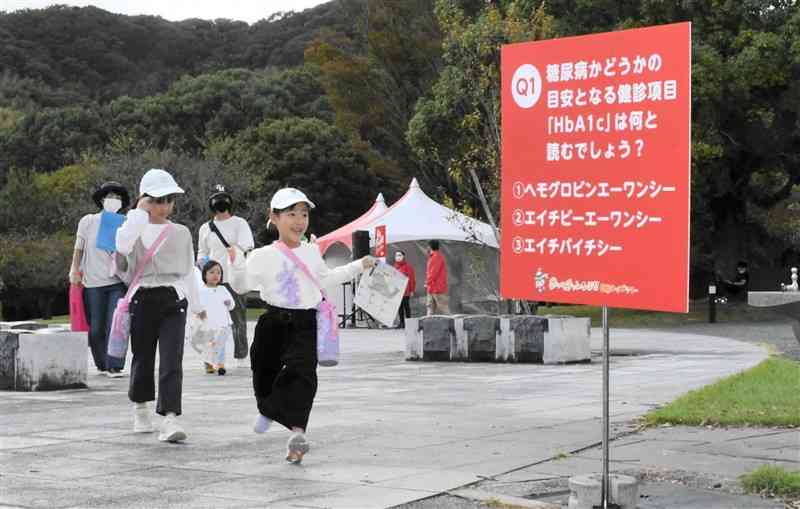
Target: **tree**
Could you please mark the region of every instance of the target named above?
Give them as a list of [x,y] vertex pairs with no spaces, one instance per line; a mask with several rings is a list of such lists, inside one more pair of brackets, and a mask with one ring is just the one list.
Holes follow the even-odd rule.
[[443,66],[430,94],[417,103],[415,114],[409,123],[406,138],[427,178],[442,194],[450,197],[459,206],[473,210],[482,210],[478,190],[474,186],[474,174],[487,192],[491,213],[496,215],[499,205],[500,103],[500,48],[502,44],[547,38],[553,36],[552,19],[545,11],[543,4],[533,9],[531,1],[519,0],[485,5],[473,18],[467,15],[457,0],[437,0],[436,12],[444,37]]
[[409,176],[416,176],[417,169],[406,142],[404,134],[418,99],[429,90],[438,70],[441,52],[441,35],[433,11],[433,0],[399,0],[390,2],[350,2],[347,6],[358,21],[359,32],[352,38],[339,33],[322,32],[307,48],[305,54],[306,62],[314,64],[319,70],[321,81],[336,113],[336,125],[354,139],[356,143],[367,147],[371,153],[365,155],[370,161],[370,166],[383,180],[389,192],[405,188]]
[[797,213],[800,203],[792,191],[800,182],[800,51],[800,7],[793,1],[748,0],[740,2],[700,1],[676,4],[645,0],[641,4],[641,24],[655,24],[690,19],[693,24],[693,195],[693,264],[706,271],[713,264],[732,267],[738,259],[750,259],[752,266],[785,264],[786,253],[800,248],[799,238],[789,231],[797,222]]
[[8,128],[0,130],[0,183],[2,183],[6,172],[13,167],[35,169],[41,171],[51,171],[76,161],[82,152],[102,147],[107,140],[107,130],[99,112],[92,108],[66,107],[64,108],[50,108],[25,114]]
[[319,235],[326,233],[355,218],[369,208],[377,193],[377,178],[369,171],[366,159],[354,149],[349,139],[337,128],[318,119],[289,117],[285,119],[265,121],[257,127],[245,130],[224,147],[219,148],[219,154],[227,164],[236,163],[245,168],[252,177],[250,190],[260,205],[260,210],[267,212],[270,196],[281,187],[290,186],[301,188],[317,206],[311,217],[311,231]]

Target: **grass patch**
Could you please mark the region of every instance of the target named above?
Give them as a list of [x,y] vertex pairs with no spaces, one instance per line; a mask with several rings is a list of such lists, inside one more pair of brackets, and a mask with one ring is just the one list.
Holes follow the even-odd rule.
[[35,320],[35,321],[49,325],[66,324],[70,323],[70,319],[69,315],[61,315],[59,316],[55,316],[48,320],[40,319]]
[[493,509],[519,509],[522,507],[517,505],[512,505],[506,504],[497,499],[490,499],[485,502],[485,507]]
[[[610,327],[637,328],[667,327],[688,324],[708,323],[708,303],[700,301],[690,302],[689,313],[674,313],[613,308],[609,310],[609,323]],[[717,322],[747,322],[769,321],[782,318],[767,308],[758,308],[740,304],[717,305]],[[602,323],[602,307],[577,305],[557,305],[552,307],[540,306],[537,311],[538,315],[552,314],[591,318],[592,327],[600,327]]]
[[648,413],[645,417],[646,424],[655,425],[664,423],[693,425],[720,425],[724,426],[747,425],[776,426],[800,426],[800,363],[782,358],[770,358],[747,371],[731,376],[711,385],[690,392],[664,407]]
[[800,497],[800,471],[788,471],[781,467],[767,465],[763,465],[752,472],[744,475],[739,478],[742,485],[747,492],[767,495],[793,498]]

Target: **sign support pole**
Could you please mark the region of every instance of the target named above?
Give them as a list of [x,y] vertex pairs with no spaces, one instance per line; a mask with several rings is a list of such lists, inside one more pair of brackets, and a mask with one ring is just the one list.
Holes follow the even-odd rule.
[[603,400],[602,435],[602,469],[601,492],[601,509],[608,509],[610,504],[609,461],[609,443],[610,437],[609,428],[609,370],[610,346],[608,315],[608,307],[603,304],[602,309],[603,351],[603,373],[602,396]]

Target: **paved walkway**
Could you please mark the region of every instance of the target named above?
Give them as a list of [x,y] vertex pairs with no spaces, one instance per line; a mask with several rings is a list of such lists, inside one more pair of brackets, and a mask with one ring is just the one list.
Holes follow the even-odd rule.
[[[203,507],[226,508],[340,507],[355,508],[387,507],[411,502],[596,444],[600,437],[601,363],[561,366],[404,362],[402,336],[398,331],[347,331],[343,333],[343,363],[337,368],[320,368],[320,387],[308,434],[313,446],[302,466],[287,465],[283,459],[286,430],[273,429],[261,437],[249,431],[255,411],[248,369],[232,369],[226,377],[204,375],[199,358],[188,347],[184,367],[184,424],[190,436],[184,445],[160,444],[153,435],[133,435],[131,410],[126,395],[127,379],[113,381],[90,372],[90,390],[49,393],[0,393],[0,507]],[[626,431],[629,420],[688,391],[749,367],[766,358],[766,351],[758,346],[722,338],[655,331],[616,331],[612,335],[613,347],[630,354],[612,358],[612,411],[615,433]],[[599,460],[582,458],[589,470],[599,470]],[[594,330],[594,349],[599,349],[599,332]]]

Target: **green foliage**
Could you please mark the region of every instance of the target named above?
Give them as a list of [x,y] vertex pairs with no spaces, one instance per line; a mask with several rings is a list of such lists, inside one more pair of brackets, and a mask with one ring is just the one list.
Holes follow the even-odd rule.
[[0,183],[7,169],[14,167],[40,170],[52,170],[76,161],[79,155],[86,150],[100,147],[107,141],[107,130],[98,111],[93,108],[66,107],[64,108],[48,108],[26,114],[17,120],[11,128],[0,132]]
[[479,209],[477,195],[468,176],[474,171],[478,175],[496,213],[499,207],[500,101],[500,48],[502,44],[553,37],[552,18],[546,13],[543,4],[534,9],[531,2],[523,0],[503,2],[499,5],[488,4],[473,17],[468,16],[457,0],[437,0],[436,13],[443,34],[444,64],[430,94],[418,102],[414,116],[409,122],[406,138],[421,167],[427,169],[426,177],[460,204]]
[[20,289],[50,290],[55,291],[66,289],[68,283],[67,274],[73,251],[74,239],[65,234],[44,236],[9,236],[3,235],[0,240],[0,292],[5,293]]
[[[55,98],[48,98],[48,91],[57,90],[89,100],[104,102],[122,95],[139,97],[161,92],[180,76],[234,67],[261,69],[272,66],[295,66],[302,63],[305,46],[323,28],[351,34],[353,25],[348,12],[339,2],[331,2],[300,13],[288,13],[277,19],[261,21],[250,26],[245,22],[220,19],[212,21],[195,19],[172,23],[154,16],[122,16],[93,7],[78,8],[61,5],[39,10],[24,10],[0,14],[0,68],[24,79],[38,83],[42,96],[28,99],[45,99],[41,106],[64,106]],[[3,86],[0,82],[0,102],[3,98]],[[25,92],[19,91],[18,96],[23,100]]]
[[123,133],[157,148],[169,148],[193,152],[206,148],[210,140],[232,136],[247,127],[256,125],[265,119],[275,119],[298,115],[331,119],[332,113],[325,100],[322,88],[312,71],[304,67],[290,70],[258,72],[241,69],[233,69],[192,77],[185,77],[173,84],[166,93],[139,99],[124,97],[114,100],[108,107],[111,132]]
[[301,188],[317,206],[311,218],[311,231],[318,234],[324,234],[353,219],[369,207],[377,195],[376,178],[368,169],[366,159],[354,149],[349,139],[337,128],[318,119],[289,117],[285,119],[265,121],[257,127],[245,130],[233,140],[220,149],[219,155],[224,162],[241,165],[252,177],[250,192],[261,205],[260,211],[267,212],[270,196],[280,187],[291,186]]
[[769,465],[762,465],[755,470],[740,477],[740,481],[745,490],[750,493],[756,493],[768,496],[795,497],[800,497],[800,471],[788,471],[784,467]]
[[79,160],[83,153],[100,151],[109,144],[137,144],[160,149],[171,149],[193,153],[200,152],[214,139],[227,137],[267,119],[303,116],[332,120],[334,116],[313,70],[302,67],[288,70],[256,71],[233,69],[180,79],[165,93],[143,98],[121,97],[102,108],[95,105],[45,109],[24,114],[9,109],[0,109],[0,183],[7,169],[14,167],[51,171]]
[[407,176],[417,172],[404,135],[418,99],[429,90],[439,67],[441,52],[441,35],[433,11],[433,0],[397,0],[390,2],[353,2],[354,13],[363,32],[350,37],[337,33],[323,33],[307,47],[305,54],[306,62],[314,64],[319,70],[321,81],[336,113],[336,125],[349,135],[357,146],[364,144],[365,150],[363,154],[370,162],[370,167],[386,185],[391,196],[393,188],[403,189],[407,183]]
[[98,177],[96,169],[87,163],[65,167],[51,174],[40,174],[27,170],[16,170],[12,171],[5,186],[0,191],[0,235],[11,234],[33,236],[37,234],[51,235],[59,232],[70,231],[77,227],[77,222],[84,213],[96,211],[96,207],[91,200],[91,194]]

